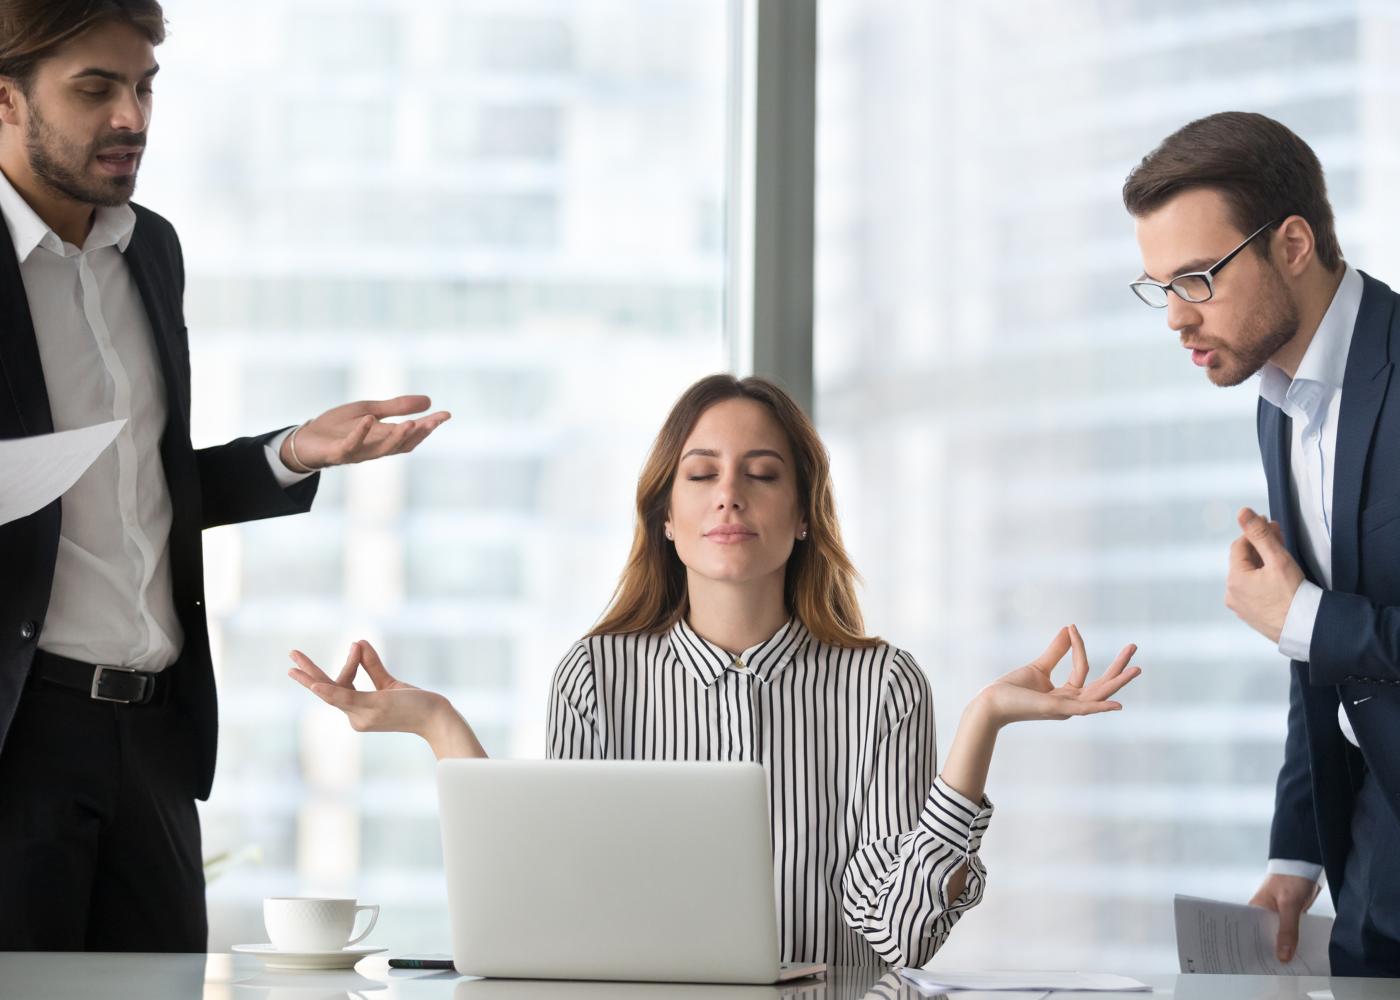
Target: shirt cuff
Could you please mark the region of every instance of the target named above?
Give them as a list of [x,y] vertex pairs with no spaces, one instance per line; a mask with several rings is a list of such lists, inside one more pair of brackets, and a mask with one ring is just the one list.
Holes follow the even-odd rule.
[[291,470],[280,458],[280,449],[285,440],[295,428],[289,428],[274,436],[265,446],[265,452],[268,463],[279,485],[285,489],[309,477],[314,472],[306,472],[302,473]]
[[980,804],[976,804],[947,785],[939,774],[930,790],[919,819],[919,825],[936,838],[959,849],[970,857],[977,853],[994,809],[992,803],[984,796]]
[[1309,662],[1311,640],[1323,592],[1321,588],[1305,579],[1299,586],[1290,605],[1281,633],[1278,647],[1280,652],[1291,660]]
[[1317,864],[1304,861],[1284,859],[1269,859],[1267,867],[1267,874],[1273,875],[1277,874],[1294,876],[1304,878],[1313,881],[1317,881],[1323,876],[1323,867]]

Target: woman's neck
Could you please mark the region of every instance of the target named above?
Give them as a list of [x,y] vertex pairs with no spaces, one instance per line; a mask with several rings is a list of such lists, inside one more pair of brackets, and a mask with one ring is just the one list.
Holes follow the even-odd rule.
[[775,634],[789,618],[784,599],[785,567],[762,579],[740,583],[707,579],[688,572],[689,624],[699,636],[735,655],[761,643]]

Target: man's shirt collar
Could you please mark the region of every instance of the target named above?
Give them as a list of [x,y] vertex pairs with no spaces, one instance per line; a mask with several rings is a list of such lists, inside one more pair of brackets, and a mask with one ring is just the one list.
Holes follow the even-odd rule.
[[1310,423],[1334,392],[1340,391],[1344,380],[1347,357],[1361,303],[1364,282],[1359,272],[1345,264],[1344,276],[1292,379],[1270,361],[1261,370],[1259,392],[1265,400],[1292,416],[1304,416]]
[[[24,263],[37,247],[41,246],[60,257],[69,255],[62,240],[42,219],[19,193],[0,170],[0,207],[19,262]],[[125,252],[134,230],[136,218],[134,211],[128,203],[118,206],[100,206],[96,208],[93,225],[81,250],[87,251],[114,245],[120,252]]]

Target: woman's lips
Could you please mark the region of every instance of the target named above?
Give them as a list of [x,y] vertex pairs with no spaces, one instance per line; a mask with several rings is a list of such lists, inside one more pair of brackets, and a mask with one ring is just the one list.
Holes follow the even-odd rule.
[[733,525],[723,525],[710,530],[704,537],[713,542],[720,544],[737,544],[757,539],[757,533],[741,526]]

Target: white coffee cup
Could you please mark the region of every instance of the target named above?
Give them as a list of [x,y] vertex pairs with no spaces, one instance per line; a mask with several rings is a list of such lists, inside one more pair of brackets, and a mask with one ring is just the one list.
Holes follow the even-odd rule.
[[[379,912],[379,905],[358,905],[356,899],[289,897],[269,897],[264,900],[264,922],[270,943],[281,952],[323,952],[339,950],[362,941],[375,926]],[[363,911],[371,913],[369,921],[360,935],[351,936],[358,914]]]

